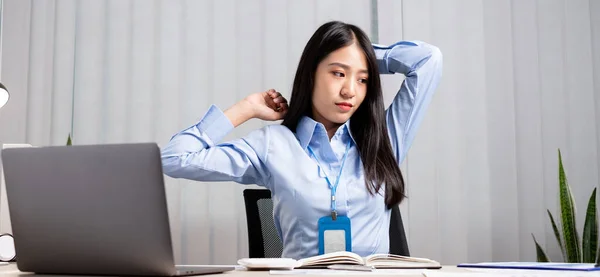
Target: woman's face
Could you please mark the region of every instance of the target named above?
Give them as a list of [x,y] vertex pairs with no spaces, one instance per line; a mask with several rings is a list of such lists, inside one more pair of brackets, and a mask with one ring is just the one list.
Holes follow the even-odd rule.
[[312,100],[313,119],[324,124],[327,129],[344,124],[358,108],[364,99],[367,91],[368,69],[366,57],[357,42],[339,49],[331,53],[320,62],[315,73],[315,81]]

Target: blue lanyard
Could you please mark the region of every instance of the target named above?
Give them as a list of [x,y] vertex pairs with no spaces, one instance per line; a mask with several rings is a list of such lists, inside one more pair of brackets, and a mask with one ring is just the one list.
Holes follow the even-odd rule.
[[319,166],[324,173],[327,182],[331,191],[331,211],[333,220],[336,220],[337,216],[336,206],[336,202],[335,198],[337,187],[341,178],[341,177],[346,159],[350,148],[351,142],[351,140],[349,140],[346,147],[346,150],[343,157],[341,166],[335,185],[332,185],[332,183],[327,174],[321,165],[317,157],[310,146],[308,146],[308,149],[317,162]]

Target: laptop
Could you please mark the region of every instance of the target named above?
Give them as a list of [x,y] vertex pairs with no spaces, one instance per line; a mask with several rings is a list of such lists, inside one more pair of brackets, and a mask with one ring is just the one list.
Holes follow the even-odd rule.
[[164,182],[159,147],[154,143],[56,146],[33,148],[19,148],[3,149],[1,153],[8,202],[16,253],[18,270],[45,274],[118,275],[172,276],[211,274],[234,270],[236,266],[176,266],[174,262]]

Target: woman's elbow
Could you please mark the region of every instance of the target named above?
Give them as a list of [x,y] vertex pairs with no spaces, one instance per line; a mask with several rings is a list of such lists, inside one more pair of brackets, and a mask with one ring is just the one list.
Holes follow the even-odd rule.
[[430,52],[430,57],[429,59],[434,61],[437,63],[441,63],[443,60],[443,55],[441,51],[437,46],[429,44],[427,44],[427,46]]
[[170,177],[177,178],[182,177],[181,174],[182,170],[181,158],[176,156],[164,156],[164,154],[161,158],[162,168],[163,174],[164,174]]

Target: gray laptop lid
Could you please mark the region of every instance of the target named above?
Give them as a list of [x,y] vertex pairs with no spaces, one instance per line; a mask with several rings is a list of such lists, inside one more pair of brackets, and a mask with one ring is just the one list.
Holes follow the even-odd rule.
[[174,275],[175,271],[159,147],[153,143],[96,145],[8,149],[2,150],[2,156],[8,200],[17,256],[19,270],[42,273],[132,275]]

